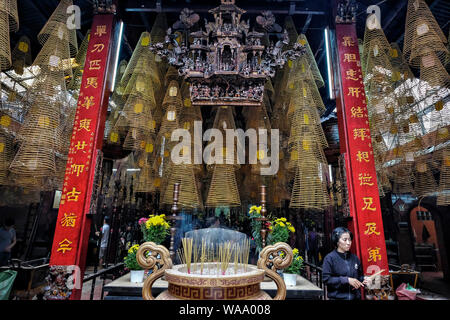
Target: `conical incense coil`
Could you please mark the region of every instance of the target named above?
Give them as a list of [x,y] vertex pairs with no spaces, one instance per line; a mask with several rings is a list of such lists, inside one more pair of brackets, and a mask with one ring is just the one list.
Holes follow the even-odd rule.
[[12,32],[18,31],[19,27],[19,17],[17,5],[17,0],[1,0],[0,3],[0,12],[2,12],[8,15],[9,21],[9,25]]
[[[142,159],[138,160],[138,164],[140,168],[140,171],[135,183],[134,188],[134,192],[139,193],[150,193],[154,191],[153,183],[154,181],[154,173],[152,169],[150,164],[148,163],[147,158],[145,155]],[[141,167],[139,164],[140,160],[141,162],[142,160],[143,164]]]
[[146,150],[144,149],[150,150],[150,148],[153,152],[153,141],[149,136],[149,132],[143,130],[139,128],[130,128],[126,136],[123,144],[123,148],[126,150]]
[[166,14],[162,12],[161,12],[156,15],[155,21],[153,25],[150,33],[151,39],[153,43],[157,43],[164,42],[167,32],[168,26]]
[[260,175],[256,174],[252,174],[251,172],[247,172],[243,181],[241,188],[241,193],[240,195],[243,202],[253,203],[257,203],[260,199],[260,195],[258,191],[260,186],[262,185],[262,180]]
[[170,205],[173,203],[173,199],[174,183],[180,183],[180,188],[178,198],[178,205],[183,208],[188,209],[199,208],[203,208],[203,205],[195,176],[192,165],[186,165],[182,164],[176,165],[177,164],[172,164],[171,174],[168,180],[167,188],[165,190],[161,203]]
[[11,51],[10,44],[9,23],[9,19],[8,15],[4,12],[0,11],[0,66],[0,70],[5,70],[11,67]]
[[429,166],[426,162],[418,162],[416,165],[415,179],[414,190],[414,194],[419,197],[430,195],[432,193],[436,192],[437,188],[437,185]]
[[27,191],[36,191],[43,190],[43,187],[45,183],[45,179],[41,177],[35,177],[27,175],[23,175],[16,173],[15,172],[13,179],[14,186],[21,187],[25,189],[27,189]]
[[13,158],[12,142],[10,137],[5,133],[1,130],[0,131],[0,185],[5,185],[10,184],[10,180],[9,182],[8,177],[9,172],[8,170],[10,165]]
[[272,81],[269,79],[268,79],[265,84],[264,88],[265,96],[266,97],[272,102],[273,101],[273,97],[275,92],[275,90],[273,86]]
[[117,72],[114,91],[112,97],[113,101],[117,103],[116,99],[121,99],[121,97],[124,93],[125,92],[126,84],[122,83],[121,80],[127,68],[128,63],[126,60],[122,60],[119,64],[117,71]]
[[139,96],[141,99],[146,101],[150,106],[152,111],[156,105],[156,99],[155,99],[153,83],[151,78],[151,74],[146,73],[148,74],[134,73],[128,82],[128,84],[124,92],[124,96],[130,97],[131,96]]
[[363,44],[363,49],[362,60],[366,62],[361,66],[364,71],[364,74],[367,75],[368,70],[371,70],[373,68],[367,67],[371,57],[376,60],[377,57],[386,56],[391,48],[391,47],[388,41],[375,14],[370,14],[366,20],[364,37]]
[[59,131],[60,120],[59,105],[50,105],[50,101],[45,96],[41,96],[42,98],[37,101],[35,101],[34,106],[28,113],[24,123],[18,133],[18,137],[19,141],[26,141],[29,143],[39,144],[50,149],[57,148],[60,138],[60,129]]
[[176,108],[177,112],[180,112],[183,106],[181,91],[179,85],[177,81],[172,80],[167,87],[167,88],[164,99],[162,104],[163,110],[167,110],[167,109],[169,105],[174,105]]
[[433,51],[441,60],[444,59],[448,51],[445,45],[447,40],[425,1],[421,0],[409,0],[405,25],[405,35],[403,52],[407,61],[413,66],[418,67],[420,64],[420,58],[429,50]]
[[33,66],[39,66],[42,74],[54,75],[55,77],[60,75],[62,72],[64,76],[72,77],[72,68],[70,60],[70,55],[69,44],[63,41],[57,37],[50,36],[48,41],[44,44],[41,50],[36,58],[33,63]]
[[293,47],[299,36],[295,26],[295,24],[291,15],[287,15],[284,21],[284,29],[287,31],[289,39],[289,44],[286,46],[291,49]]
[[[83,73],[90,37],[90,30],[88,30],[81,44],[76,57],[74,61],[75,66],[72,79],[69,84],[68,87],[69,90],[80,91]],[[94,83],[93,86],[98,86],[98,84]]]
[[[188,130],[191,140],[190,146],[191,154],[191,164],[195,163],[195,159],[202,159],[203,155],[203,143],[202,139],[198,140],[194,139],[195,135],[195,122],[202,122],[202,117],[201,112],[199,106],[191,106],[189,97],[184,100],[184,107],[182,108],[181,121],[180,125],[182,129]],[[194,169],[195,173],[197,174],[203,171],[203,164],[195,164]],[[202,134],[202,132],[199,133]]]
[[122,87],[126,87],[129,81],[133,74],[137,73],[146,74],[144,73],[150,74],[155,89],[161,87],[161,81],[154,58],[152,54],[149,49],[149,45],[151,44],[150,35],[148,32],[143,32],[127,65],[127,67],[120,82]]
[[327,164],[326,157],[323,150],[319,145],[312,143],[308,140],[305,139],[289,145],[288,153],[287,157],[288,165],[287,169],[291,171],[295,170],[303,161],[311,161],[313,160],[320,163]]
[[[204,160],[207,163],[211,162],[215,162],[209,158],[209,155],[216,158],[222,159],[223,163],[227,164],[231,166],[236,169],[239,169],[240,167],[238,155],[243,151],[245,146],[240,139],[233,138],[232,143],[234,144],[231,146],[227,146],[226,140],[227,134],[227,130],[232,130],[235,132],[236,127],[233,112],[234,108],[227,106],[221,106],[216,109],[216,112],[213,125],[213,129],[220,130],[221,134],[222,141],[215,141],[215,138],[209,138],[211,142],[207,146],[206,148],[209,148],[213,142],[217,146],[211,154],[207,153],[207,155]],[[208,170],[210,170],[214,167],[209,165]],[[221,156],[218,154],[215,152],[220,152]],[[220,151],[220,147],[222,148]]]
[[23,142],[10,166],[10,171],[16,174],[37,178],[53,176],[55,175],[56,171],[55,155],[53,150],[45,146],[42,146],[35,142]]
[[323,210],[330,205],[330,199],[326,189],[326,181],[324,178],[324,173],[320,171],[321,164],[315,161],[310,161],[306,160],[297,167],[295,175],[294,184],[293,183],[291,198],[289,208],[299,208]]
[[388,176],[387,170],[384,168],[381,168],[377,169],[377,180],[379,188],[379,190],[386,191],[386,192],[392,190],[392,186]]
[[219,164],[214,166],[214,168],[206,202],[206,207],[221,207],[223,206],[236,207],[241,205],[240,198],[235,175],[235,171],[233,166],[227,165],[221,165]]
[[139,129],[143,132],[149,132],[154,133],[156,129],[156,123],[153,118],[151,110],[152,110],[152,105],[148,101],[144,99],[139,95],[133,95],[128,98],[126,103],[115,125],[117,127],[126,127]]
[[166,86],[170,86],[168,85],[173,81],[179,82],[178,81],[180,78],[178,71],[174,66],[170,66],[167,71],[165,75],[164,82]]
[[[150,32],[151,40],[153,44],[159,43],[163,43],[165,41],[166,33],[168,29],[168,26],[166,14],[163,12],[159,12],[156,16],[155,21]],[[155,54],[154,57],[159,74],[161,75],[165,73],[167,68],[167,63],[159,56]]]
[[31,45],[30,40],[27,36],[22,36],[19,40],[12,52],[12,66],[16,74],[21,75],[23,74],[24,68],[28,67],[32,64]]
[[[293,61],[288,61],[288,68],[291,68],[292,64],[292,69],[289,75],[287,82],[288,88],[290,83],[292,83],[298,80],[310,80],[315,81],[315,84],[320,88],[324,86],[324,81],[321,75],[316,62],[315,59],[305,35],[302,34],[297,37],[297,42],[303,45],[306,49],[306,54],[297,59]],[[294,69],[297,72],[293,72]]]
[[424,55],[420,57],[420,79],[427,82],[431,87],[435,87],[444,88],[450,89],[450,76],[440,61],[436,54],[432,52],[429,52]]
[[328,143],[325,136],[321,125],[320,118],[318,114],[316,109],[306,107],[298,110],[292,115],[290,134],[288,144],[292,144],[299,141],[304,139],[308,139],[312,143],[316,143],[324,148],[328,147]]
[[439,193],[437,197],[437,205],[442,206],[446,206],[450,204],[450,147],[446,147],[442,152],[442,161],[440,171],[440,177],[438,189]]
[[170,139],[171,136],[173,131],[179,128],[180,128],[179,120],[179,116],[180,116],[176,106],[171,104],[168,107],[163,118],[162,117],[161,125],[160,129],[158,133],[158,141],[163,136],[167,139],[171,140]]
[[71,11],[67,9],[74,4],[71,0],[61,0],[58,6],[53,13],[38,35],[38,40],[43,46],[49,39],[54,38],[53,42],[54,41],[60,41],[68,44],[70,48],[70,56],[74,57],[78,50],[77,37],[76,33],[76,29],[68,29],[68,22],[70,19]]
[[0,70],[8,69],[11,65],[11,59],[10,36],[10,32],[14,32],[18,30],[19,24],[19,19],[16,0],[2,0],[0,3]]
[[290,97],[287,114],[288,118],[293,112],[305,106],[316,107],[320,115],[326,110],[319,92],[315,84],[307,81],[300,80],[295,83],[293,87],[294,91]]
[[389,52],[390,61],[393,69],[393,73],[392,77],[394,81],[398,81],[402,80],[405,81],[408,79],[413,79],[414,75],[411,70],[398,44],[395,42],[391,44],[391,49]]
[[403,161],[396,165],[392,170],[392,182],[393,180],[392,189],[393,193],[413,193],[412,183],[413,183],[415,178],[413,172],[413,167],[414,161],[407,161],[403,160]]

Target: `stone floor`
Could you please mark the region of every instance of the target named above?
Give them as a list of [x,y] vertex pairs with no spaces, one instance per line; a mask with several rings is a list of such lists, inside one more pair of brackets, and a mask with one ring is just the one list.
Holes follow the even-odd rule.
[[420,282],[419,286],[420,286],[421,293],[417,298],[422,298],[426,300],[450,300],[450,283],[443,280],[443,272],[421,272],[420,278]]

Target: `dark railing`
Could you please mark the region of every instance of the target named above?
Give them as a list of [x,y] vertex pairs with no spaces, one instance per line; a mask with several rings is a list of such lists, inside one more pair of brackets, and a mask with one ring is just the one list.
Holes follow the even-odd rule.
[[320,288],[323,289],[323,294],[321,297],[322,300],[324,300],[326,296],[326,286],[324,286],[323,281],[322,268],[319,267],[313,264],[306,261],[303,262],[302,276],[312,283],[313,283]]
[[101,295],[100,299],[103,300],[104,296],[104,286],[107,278],[109,277],[113,280],[121,276],[125,273],[124,268],[124,263],[119,263],[112,266],[103,269],[92,274],[86,275],[83,280],[83,283],[87,283],[87,282],[92,280],[90,295],[89,300],[93,300],[95,291],[97,277],[102,280],[101,289]]

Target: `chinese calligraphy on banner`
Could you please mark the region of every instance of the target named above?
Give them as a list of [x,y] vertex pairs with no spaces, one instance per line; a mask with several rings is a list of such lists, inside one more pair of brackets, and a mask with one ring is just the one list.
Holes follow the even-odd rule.
[[83,237],[86,215],[90,207],[92,189],[99,139],[102,139],[103,135],[101,122],[104,121],[104,108],[105,84],[112,34],[114,15],[97,15],[94,19],[83,74],[69,152],[67,161],[62,193],[53,243],[50,265],[66,266],[71,265],[78,265],[81,247],[84,241]]
[[360,62],[359,52],[355,26],[351,24],[336,24],[336,37],[338,44],[340,72],[341,73],[343,102],[342,114],[345,119],[345,126],[347,141],[347,167],[351,171],[347,176],[347,182],[349,186],[349,190],[353,190],[352,200],[354,204],[350,206],[351,214],[356,222],[356,233],[359,238],[359,244],[360,256],[365,274],[369,274],[368,270],[386,270],[381,274],[388,275],[388,265],[382,218],[375,166],[369,126],[367,107]]

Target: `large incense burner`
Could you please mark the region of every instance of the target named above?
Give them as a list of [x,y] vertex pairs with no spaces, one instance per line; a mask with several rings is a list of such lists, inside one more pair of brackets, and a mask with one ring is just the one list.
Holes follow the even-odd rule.
[[[288,267],[292,261],[293,255],[290,246],[282,242],[263,248],[257,266],[245,263],[246,245],[242,248],[235,244],[233,254],[232,245],[228,242],[218,246],[218,256],[212,255],[214,262],[207,262],[208,250],[204,247],[198,249],[201,262],[191,263],[184,261],[185,263],[173,266],[169,251],[163,246],[150,242],[146,242],[140,246],[137,256],[138,263],[144,268],[153,270],[150,276],[145,280],[142,293],[144,300],[175,300],[179,299],[200,300],[243,300],[247,299],[258,300],[268,300],[272,299],[267,293],[261,290],[260,285],[266,276],[275,281],[278,291],[274,299],[283,300],[286,296],[286,287],[283,280],[276,271]],[[154,282],[163,276],[168,282],[168,289],[155,298],[152,296],[151,289]],[[187,241],[184,244],[184,254],[187,258],[186,250],[190,254],[195,255],[188,250],[193,245]],[[229,265],[225,266],[228,260]]]

